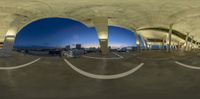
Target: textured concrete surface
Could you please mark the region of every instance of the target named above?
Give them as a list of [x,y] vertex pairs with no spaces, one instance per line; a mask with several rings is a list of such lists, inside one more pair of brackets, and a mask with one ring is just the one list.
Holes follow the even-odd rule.
[[[53,17],[58,17],[74,19],[83,23],[90,27],[94,25],[92,20],[96,17],[108,17],[108,24],[111,25],[123,27],[131,30],[136,31],[143,28],[149,28],[153,27],[157,28],[161,27],[167,29],[168,29],[170,24],[174,24],[173,29],[178,31],[185,35],[186,35],[186,32],[190,32],[190,35],[195,35],[195,41],[200,39],[199,31],[200,33],[199,27],[200,17],[199,19],[200,1],[198,0],[190,0],[188,3],[188,0],[164,0],[166,1],[160,0],[123,0],[119,1],[113,0],[0,0],[0,21],[1,25],[0,30],[0,42],[3,41],[6,34],[14,34],[29,23],[36,20],[44,18]],[[167,32],[151,31],[139,31],[140,33],[148,38],[157,38],[161,39],[165,36]],[[180,38],[176,37],[172,37],[172,40],[180,41]],[[156,34],[155,32],[160,32]]]
[[[175,54],[173,59],[169,60],[156,61],[150,60],[144,60],[138,59],[130,53],[117,53],[125,57],[124,59],[120,60],[94,60],[81,57],[82,58],[69,59],[69,61],[80,68],[93,73],[102,74],[109,74],[122,72],[127,70],[133,67],[142,61],[146,64],[143,67],[133,74],[120,79],[110,80],[100,80],[96,79],[88,78],[79,74],[73,70],[64,62],[62,58],[56,57],[41,57],[41,60],[29,66],[22,68],[14,70],[0,71],[0,98],[3,99],[123,99],[131,99],[135,98],[144,99],[162,99],[178,99],[176,98],[186,99],[191,98],[189,99],[199,98],[200,89],[199,82],[200,84],[200,79],[198,75],[200,75],[200,70],[194,70],[182,67],[174,63],[174,59],[182,59]],[[187,62],[192,61],[192,60],[196,62],[198,58],[195,53],[199,52],[194,52],[192,53],[187,53],[183,62]],[[153,55],[157,52],[144,52],[143,57],[149,57],[144,54]],[[158,52],[159,53],[156,57],[163,57],[165,56],[160,56],[168,53]],[[25,61],[29,58],[24,57]],[[136,53],[132,53],[132,54],[140,55]],[[14,57],[22,57],[16,55]],[[27,55],[27,57],[33,57],[28,55]],[[21,62],[24,60],[17,60]],[[14,64],[16,62],[11,62]],[[199,63],[195,65],[200,65]],[[155,56],[151,57],[155,58]]]

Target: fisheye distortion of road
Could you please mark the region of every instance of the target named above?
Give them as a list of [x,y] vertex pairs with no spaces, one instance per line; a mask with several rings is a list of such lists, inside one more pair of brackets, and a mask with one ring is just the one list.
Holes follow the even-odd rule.
[[200,18],[200,1],[196,0],[138,0],[123,0],[119,1],[113,0],[0,0],[0,99],[123,99],[134,99],[132,98],[145,99],[149,98],[158,99],[196,99],[200,98],[200,89],[199,85],[200,81],[199,77],[200,73],[200,24],[199,26]]

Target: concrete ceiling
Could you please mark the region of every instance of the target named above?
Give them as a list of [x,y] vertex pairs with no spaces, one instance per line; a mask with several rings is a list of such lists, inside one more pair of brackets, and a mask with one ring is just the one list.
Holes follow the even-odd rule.
[[[200,0],[0,0],[0,41],[2,41],[4,36],[10,28],[16,27],[20,29],[27,24],[35,20],[43,18],[52,17],[60,17],[69,18],[80,21],[89,26],[93,26],[92,18],[97,17],[108,17],[108,21],[109,25],[121,26],[122,27],[133,30],[133,31],[142,28],[155,27],[159,27],[168,28],[170,24],[174,24],[173,29],[178,31],[185,35],[187,31],[196,38],[193,39],[200,41],[200,25],[197,23],[200,23]],[[152,35],[152,30],[149,35],[144,36],[148,38],[159,37],[163,35],[162,32],[160,36],[156,35]]]

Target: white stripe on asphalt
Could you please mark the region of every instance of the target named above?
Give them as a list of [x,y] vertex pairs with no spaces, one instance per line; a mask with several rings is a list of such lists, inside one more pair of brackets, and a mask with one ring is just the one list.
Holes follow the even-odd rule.
[[136,57],[137,59],[150,60],[158,60],[156,61],[165,60],[169,60],[171,58],[148,58],[140,57]]
[[181,66],[192,69],[200,69],[200,67],[189,65],[181,63],[182,62],[175,61],[175,63]]
[[118,54],[113,52],[114,55],[119,56],[116,58],[108,58],[96,57],[89,56],[83,55],[82,57],[95,59],[120,59],[124,58],[124,57]]
[[135,72],[139,69],[144,65],[144,63],[140,63],[139,65],[132,69],[123,73],[116,74],[112,75],[101,75],[89,73],[78,68],[72,64],[66,59],[63,60],[71,67],[71,68],[77,72],[82,75],[90,78],[101,79],[115,79],[127,76]]
[[32,64],[40,60],[40,58],[37,59],[31,62],[21,65],[17,66],[5,67],[0,67],[0,70],[10,70],[22,68]]
[[121,58],[125,58],[124,57],[120,55],[115,52],[112,53]]

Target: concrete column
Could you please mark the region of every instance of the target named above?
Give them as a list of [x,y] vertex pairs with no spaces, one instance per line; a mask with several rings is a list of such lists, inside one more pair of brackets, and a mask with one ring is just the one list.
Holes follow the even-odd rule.
[[162,50],[164,50],[165,42],[165,37],[163,37],[162,40]]
[[139,40],[138,33],[136,32],[134,33],[136,42],[137,49],[140,53],[141,49],[140,42]]
[[188,51],[188,42],[189,34],[191,33],[187,32],[185,40],[186,46],[185,47],[185,51]]
[[107,55],[108,53],[108,21],[107,17],[95,17],[93,20],[94,25],[97,33],[98,35],[100,47],[101,51],[103,55]]
[[7,33],[6,34],[3,44],[3,46],[2,50],[6,57],[7,56],[8,56],[12,54],[13,47],[16,35],[16,34],[18,30],[19,29],[15,26],[11,25],[11,26]]
[[19,26],[23,24],[24,23],[22,23],[24,19],[28,19],[27,18],[26,16],[18,16],[14,21],[10,23],[10,26],[5,36],[5,39],[4,40],[2,52],[7,55],[11,55],[12,54],[13,46],[15,39],[15,38],[17,34],[17,32],[18,32],[20,27]]
[[144,47],[145,51],[147,48],[146,43],[143,36],[141,36]]
[[193,46],[194,36],[191,36],[191,41],[190,44],[191,42],[190,48],[190,52],[193,48]]
[[195,48],[199,47],[198,46],[198,42],[196,40],[195,44]]
[[169,29],[169,35],[168,33],[169,37],[168,35],[169,42],[168,47],[168,52],[172,51],[171,50],[171,43],[172,31],[173,24],[170,24]]
[[198,47],[200,48],[200,43],[198,43]]
[[144,39],[145,47],[146,50],[148,50],[148,46],[147,41],[148,40]]

